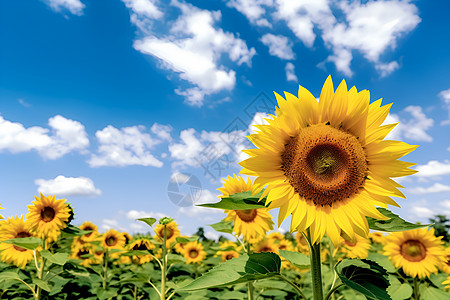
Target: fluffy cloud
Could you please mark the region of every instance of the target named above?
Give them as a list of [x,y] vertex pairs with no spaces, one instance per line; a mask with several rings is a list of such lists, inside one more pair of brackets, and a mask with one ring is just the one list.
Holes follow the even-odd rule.
[[426,188],[420,187],[412,188],[408,191],[414,194],[424,194],[437,193],[450,191],[450,186],[438,183],[435,183],[431,186]]
[[429,208],[422,206],[413,206],[410,210],[410,212],[414,215],[419,218],[431,218],[435,213]]
[[36,179],[34,184],[38,185],[38,192],[44,194],[48,195],[49,194],[59,196],[96,196],[101,195],[101,190],[96,188],[93,182],[90,178],[84,177],[67,177],[60,175],[55,178],[47,180],[43,179]]
[[444,163],[435,160],[431,160],[433,161],[430,161],[426,164],[417,166],[416,169],[418,172],[415,176],[423,177],[427,177],[440,176],[450,174],[450,161],[447,160],[443,162]]
[[[88,162],[91,167],[110,166],[122,166],[136,165],[160,167],[164,164],[149,152],[155,147],[154,146],[162,142],[161,139],[152,137],[150,134],[145,132],[145,126],[134,126],[121,128],[119,129],[109,125],[95,134],[99,144],[98,149],[98,154],[93,154]],[[159,131],[161,137],[168,138],[167,132],[163,133]],[[153,125],[153,129],[157,128],[162,125]]]
[[270,23],[264,16],[266,12],[265,6],[270,6],[273,4],[273,0],[232,0],[227,2],[227,6],[234,8],[246,16],[250,21],[250,22],[259,26],[267,27],[271,27]]
[[37,126],[26,128],[20,123],[9,121],[0,116],[0,151],[7,150],[13,153],[25,152],[35,150],[43,157],[47,159],[57,159],[73,151],[84,152],[89,145],[89,140],[84,127],[80,122],[64,118],[58,115],[49,119],[48,125],[50,129]]
[[69,10],[72,14],[77,15],[81,15],[83,14],[83,10],[86,6],[79,0],[44,0],[53,10],[59,12],[65,9]]
[[422,107],[418,106],[407,106],[399,115],[390,113],[383,124],[390,124],[400,122],[388,135],[385,139],[397,139],[401,140],[406,139],[417,141],[431,142],[434,139],[426,132],[433,126],[434,122],[433,119],[427,117],[423,112]]
[[148,212],[141,210],[131,210],[126,213],[126,217],[131,220],[135,220],[141,218],[148,218],[150,217],[158,219],[165,217],[168,217],[165,214],[157,212],[151,212],[153,211]]
[[[194,217],[203,221],[204,222],[210,222],[214,220],[218,219],[218,215],[223,216],[223,211],[218,209],[203,207],[194,205],[187,207],[181,207],[178,209],[178,213],[184,215],[191,216],[189,217]],[[200,193],[200,196],[196,204],[210,203],[214,203],[219,201],[216,194],[214,194],[208,190],[203,189]]]
[[268,33],[262,36],[261,42],[269,48],[269,52],[271,55],[279,57],[280,59],[289,60],[295,59],[295,55],[292,49],[293,43],[285,36]]
[[298,82],[298,79],[295,73],[295,66],[291,63],[287,63],[285,67],[286,77],[287,81],[291,81]]
[[138,16],[138,15],[154,19],[160,19],[163,15],[163,14],[155,4],[156,1],[146,0],[122,0],[125,4],[127,8],[131,9],[132,12]]
[[438,95],[443,101],[445,106],[447,109],[449,113],[449,119],[441,122],[441,125],[446,125],[450,124],[450,89],[445,90],[441,91]]
[[[250,66],[252,57],[256,53],[253,48],[249,49],[244,41],[233,34],[216,28],[214,24],[221,19],[221,12],[215,11],[201,10],[189,4],[172,1],[172,5],[176,7],[181,11],[181,15],[171,24],[170,33],[164,36],[160,34],[156,35],[147,29],[143,30],[144,26],[140,26],[146,36],[134,42],[134,48],[138,51],[158,58],[162,67],[179,74],[180,78],[191,83],[193,87],[186,89],[176,88],[176,93],[185,97],[187,104],[194,106],[203,106],[204,96],[234,88],[236,81],[236,72],[219,63],[223,55],[227,54],[229,59],[238,65],[245,63]],[[143,24],[143,14],[132,8],[135,15],[139,16],[139,24]],[[167,20],[163,21],[168,24]]]

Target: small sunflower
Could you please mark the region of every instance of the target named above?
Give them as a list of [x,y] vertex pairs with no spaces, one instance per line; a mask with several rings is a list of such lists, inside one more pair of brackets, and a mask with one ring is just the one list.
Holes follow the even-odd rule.
[[35,235],[41,238],[46,238],[48,242],[56,241],[60,234],[60,230],[66,227],[69,219],[71,210],[64,199],[55,200],[55,196],[44,196],[41,192],[40,197],[35,196],[36,201],[32,201],[33,205],[27,205],[29,212],[26,216],[26,221],[29,225],[31,230],[37,234]]
[[198,263],[202,261],[206,258],[207,253],[203,250],[203,245],[196,241],[194,242],[190,242],[185,245],[183,255],[186,259],[186,263],[190,264],[191,263]]
[[353,239],[355,235],[367,236],[369,229],[366,216],[378,219],[388,219],[377,210],[376,206],[399,205],[389,197],[405,197],[397,188],[402,187],[390,178],[413,174],[417,171],[409,169],[414,164],[396,160],[413,151],[417,147],[398,141],[383,140],[396,124],[380,126],[387,116],[391,105],[381,106],[381,99],[370,104],[370,93],[365,90],[358,92],[355,87],[348,90],[344,79],[335,92],[331,77],[328,77],[323,87],[319,101],[308,91],[300,85],[297,97],[285,92],[286,99],[275,93],[278,103],[276,114],[267,119],[268,125],[256,125],[258,132],[248,137],[257,148],[243,151],[251,157],[239,163],[243,168],[241,173],[257,177],[255,181],[256,192],[266,187],[263,197],[267,195],[266,203],[270,204],[269,208],[279,208],[278,225],[290,215],[292,215],[290,230],[302,232],[310,228],[312,244],[319,242],[326,233],[336,246],[340,241],[341,230]]
[[[132,250],[151,250],[155,249],[156,246],[148,239],[144,238],[140,238],[135,240],[129,245],[129,249]],[[132,261],[137,264],[143,264],[149,262],[153,259],[151,255],[147,254],[149,255],[136,255],[132,256]]]
[[223,262],[227,260],[231,259],[235,257],[239,257],[239,251],[241,251],[242,247],[243,246],[239,246],[235,243],[230,241],[226,241],[222,243],[221,243],[219,247],[222,250],[217,251],[216,256],[220,256]]
[[[234,210],[224,210],[228,215],[225,219],[225,221],[234,221],[234,226],[233,230],[237,236],[243,235],[244,240],[249,241],[259,240],[269,231],[273,229],[273,224],[272,217],[269,213],[267,208],[262,208],[258,209]],[[234,175],[234,177],[227,176],[229,177],[224,180],[223,187],[218,189],[223,194],[218,197],[226,197],[233,194],[248,191],[254,191],[252,182],[250,178],[246,181],[241,177]]]
[[370,232],[368,236],[372,241],[373,243],[384,244],[385,244],[386,240],[385,235],[381,232],[375,231],[377,232]]
[[123,234],[125,241],[125,245],[128,245],[132,239],[132,237],[129,233],[125,232],[121,233]]
[[[180,236],[180,232],[178,228],[178,224],[174,221],[172,221],[166,225],[166,236],[167,234],[166,241],[166,247],[168,248],[170,247],[172,243],[176,242],[176,238]],[[156,235],[154,236],[158,241],[162,242],[164,237],[164,225],[158,223],[155,227],[155,231]]]
[[254,246],[252,250],[256,253],[267,252],[271,252],[276,253],[278,252],[278,248],[276,244],[270,239],[264,239],[255,245]]
[[119,232],[113,229],[110,229],[105,233],[101,236],[101,240],[102,246],[106,249],[122,249],[125,245],[125,239],[123,235]]
[[305,237],[299,232],[297,232],[296,235],[297,250],[304,254],[309,254],[309,248],[308,243]]
[[285,239],[283,238],[285,238],[283,234],[279,232],[273,232],[268,235],[268,238],[272,239],[276,241],[281,241]]
[[346,254],[346,257],[351,258],[355,258],[364,259],[368,257],[369,251],[371,247],[370,241],[367,239],[356,235],[356,239],[352,240],[347,237],[348,238],[342,238],[342,243],[340,249],[342,252]]
[[80,236],[80,239],[85,242],[87,242],[94,241],[98,236],[98,227],[94,224],[92,222],[86,221],[81,225],[79,227],[80,229],[86,231],[91,231],[91,232],[84,235]]
[[239,257],[239,253],[233,250],[228,250],[230,251],[221,251],[221,254],[220,254],[222,262],[224,262],[233,258],[235,258]]
[[[185,247],[186,243],[181,243],[177,242],[174,247],[175,251],[180,254],[182,254],[184,250],[184,245]],[[183,238],[188,238],[190,237],[183,235],[185,236],[180,236]]]
[[75,259],[81,260],[80,265],[82,265],[86,267],[90,266],[90,265],[99,263],[99,261],[95,258],[94,251],[94,246],[88,243],[83,243],[85,244],[78,244],[74,247],[72,248],[72,252],[70,258]]
[[281,250],[294,251],[294,247],[291,241],[284,239],[277,243],[278,250]]
[[[23,220],[23,216],[19,217],[11,217],[6,220],[1,222],[0,229],[0,241],[9,240],[9,239],[29,237],[34,236],[30,230],[28,224]],[[8,263],[14,264],[18,267],[23,269],[29,261],[33,259],[33,251],[22,248],[15,245],[4,243],[0,243],[0,251],[1,261]]]
[[450,246],[449,246],[445,248],[445,254],[446,260],[442,265],[441,270],[446,273],[450,274]]
[[431,273],[437,273],[439,268],[446,260],[445,251],[442,245],[441,237],[435,237],[433,228],[429,230],[425,229],[418,229],[401,232],[394,232],[387,236],[387,242],[384,248],[384,255],[388,256],[397,268],[401,267],[406,275],[413,277],[418,277],[422,279],[430,276]]

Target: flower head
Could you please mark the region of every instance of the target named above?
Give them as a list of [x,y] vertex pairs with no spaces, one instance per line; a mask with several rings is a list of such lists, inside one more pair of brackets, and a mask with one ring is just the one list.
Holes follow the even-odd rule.
[[[24,220],[22,215],[20,218],[16,216],[15,218],[11,217],[1,222],[0,229],[0,241],[3,241],[11,239],[29,237],[35,236],[30,230],[28,224]],[[24,268],[29,261],[33,259],[33,251],[12,244],[2,243],[0,242],[0,251],[1,261],[13,264],[20,268]]]

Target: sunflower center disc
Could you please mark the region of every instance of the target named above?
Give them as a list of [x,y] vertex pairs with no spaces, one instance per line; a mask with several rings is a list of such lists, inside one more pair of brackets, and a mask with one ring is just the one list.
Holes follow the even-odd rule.
[[117,239],[115,237],[111,236],[109,237],[107,237],[105,241],[106,245],[110,246],[114,246],[117,242]]
[[256,217],[257,216],[257,212],[256,209],[249,209],[245,210],[235,210],[236,213],[239,218],[243,221],[249,223],[247,222],[252,222]]
[[226,255],[225,259],[228,260],[232,259],[233,258],[235,257],[231,254],[227,254],[229,255]]
[[49,222],[53,220],[56,214],[55,210],[51,207],[48,207],[48,206],[41,210],[41,219],[45,222]]
[[294,190],[303,198],[312,202],[316,205],[331,205],[335,202],[341,201],[357,193],[364,182],[367,171],[367,164],[364,150],[357,138],[353,135],[335,128],[329,125],[317,124],[302,129],[297,136],[291,138],[286,145],[282,157],[282,169]]
[[92,234],[94,229],[88,226],[89,227],[87,227],[82,230],[88,231],[92,231],[90,232],[86,234],[85,233],[85,237],[90,237]]
[[[27,232],[19,232],[16,236],[16,238],[22,238],[29,237],[32,235]],[[23,252],[27,250],[27,249],[14,245],[13,244],[14,249],[18,251]]]
[[133,245],[133,250],[149,250],[145,243],[141,242],[142,243],[136,244],[134,247]]
[[192,250],[189,252],[189,256],[192,258],[196,258],[199,254],[200,253],[196,250]]
[[419,241],[415,240],[406,240],[401,246],[401,253],[404,258],[409,261],[413,262],[417,262],[423,260],[426,256],[426,249],[424,245]]

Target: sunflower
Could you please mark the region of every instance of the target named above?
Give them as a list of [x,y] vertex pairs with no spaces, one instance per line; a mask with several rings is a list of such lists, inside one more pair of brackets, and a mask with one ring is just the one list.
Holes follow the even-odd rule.
[[[0,213],[0,219],[4,219],[4,218]],[[0,209],[5,209],[2,207],[0,207]]]
[[435,237],[434,232],[434,227],[429,230],[425,229],[418,229],[401,232],[390,233],[387,237],[387,243],[384,247],[384,255],[388,256],[397,268],[401,267],[406,275],[413,277],[426,278],[432,273],[436,273],[441,265],[446,262],[445,250],[442,245],[441,237]]
[[273,232],[268,235],[268,238],[272,239],[276,241],[281,241],[285,239],[284,235],[279,232]]
[[186,263],[190,264],[191,263],[198,263],[202,261],[206,258],[207,253],[203,250],[203,245],[196,241],[194,242],[190,242],[185,244],[183,255],[186,259]]
[[122,249],[125,245],[125,239],[123,235],[119,232],[113,229],[111,229],[102,235],[101,240],[102,247],[106,249]]
[[[9,240],[9,239],[29,237],[33,236],[33,233],[29,229],[28,224],[23,220],[23,216],[19,217],[11,217],[6,220],[1,222],[0,231],[0,241]],[[0,243],[0,251],[1,261],[4,262],[13,264],[20,268],[24,268],[29,261],[33,259],[33,251],[22,248],[15,245],[4,243]]]
[[347,238],[342,238],[342,243],[340,249],[340,251],[346,254],[346,257],[351,258],[355,258],[364,259],[368,257],[369,250],[371,247],[370,241],[367,239],[356,235],[355,241]]
[[86,267],[95,264],[99,263],[99,260],[97,260],[94,254],[95,248],[94,250],[94,246],[88,243],[83,243],[85,244],[78,244],[74,247],[72,248],[72,252],[69,258],[81,260],[80,265],[82,265]]
[[278,248],[276,244],[270,239],[263,239],[253,247],[253,252],[257,253],[264,252],[271,252],[276,253],[278,252]]
[[309,247],[306,238],[299,232],[297,232],[296,235],[297,250],[302,253],[305,254],[309,254]]
[[239,253],[233,250],[228,250],[230,251],[221,251],[221,254],[220,254],[222,262],[224,262],[233,258],[235,258],[239,257]]
[[220,256],[223,262],[227,260],[231,259],[235,257],[239,257],[239,252],[242,248],[242,246],[235,245],[237,244],[235,243],[230,241],[226,241],[222,243],[221,243],[219,247],[220,249],[221,250],[217,251],[216,256]]
[[27,205],[29,212],[26,216],[26,222],[29,224],[31,231],[35,232],[37,237],[46,238],[48,242],[56,241],[60,234],[60,230],[66,227],[69,219],[71,210],[64,199],[55,200],[55,196],[44,196],[41,192],[40,197],[35,196],[36,201],[32,201],[33,205]]
[[[166,225],[166,236],[167,234],[166,243],[166,247],[168,248],[170,247],[172,243],[176,242],[176,238],[180,236],[180,232],[178,228],[178,225],[174,220]],[[156,224],[155,231],[156,235],[154,236],[158,241],[162,242],[164,237],[164,225],[160,224]]]
[[373,243],[384,244],[385,244],[386,241],[385,236],[382,232],[375,231],[377,232],[370,232],[368,236],[371,239]]
[[125,240],[125,245],[128,245],[132,239],[132,236],[128,233],[126,232],[122,232],[123,235]]
[[[228,214],[224,221],[234,221],[234,226],[233,230],[236,234],[238,236],[242,235],[245,241],[258,241],[269,231],[273,229],[273,224],[272,217],[269,213],[267,208],[262,208],[258,209],[234,210],[227,210],[223,211]],[[233,194],[248,191],[254,192],[253,184],[250,178],[246,182],[242,177],[238,177],[234,173],[234,177],[228,176],[228,178],[224,180],[223,187],[218,189],[222,193],[221,197],[223,198]]]
[[444,287],[445,290],[450,291],[450,276],[448,276],[446,280],[443,282],[442,283],[443,285],[447,285]]
[[446,273],[449,273],[450,275],[450,246],[449,246],[445,248],[445,254],[446,260],[442,266],[441,265],[441,270]]
[[[182,254],[184,250],[184,247],[186,243],[181,243],[177,242],[174,247],[175,251],[180,254]],[[183,235],[185,236],[180,236],[183,238],[188,238],[190,237]]]
[[400,141],[382,140],[396,124],[380,126],[388,114],[391,105],[381,106],[381,99],[369,104],[370,93],[365,90],[358,92],[354,86],[348,91],[344,79],[335,92],[330,75],[324,84],[319,101],[303,87],[299,87],[298,97],[285,92],[286,100],[275,93],[278,103],[276,114],[267,119],[268,125],[256,125],[258,132],[248,137],[257,148],[243,151],[251,157],[239,163],[243,168],[241,173],[258,177],[255,181],[256,192],[267,187],[262,197],[267,196],[266,203],[270,204],[269,208],[280,208],[278,218],[279,225],[292,213],[290,229],[302,232],[310,227],[311,243],[318,243],[326,232],[335,245],[339,243],[341,230],[353,239],[355,234],[366,237],[368,233],[367,216],[379,219],[388,219],[376,209],[375,205],[387,207],[387,204],[397,205],[389,196],[405,197],[397,188],[402,187],[390,178],[408,175],[417,172],[408,168],[415,164],[396,160],[417,148]]
[[87,242],[94,241],[98,236],[98,227],[94,224],[92,222],[86,221],[81,225],[79,227],[80,229],[86,231],[92,231],[79,237],[83,242]]
[[277,243],[278,250],[281,250],[294,251],[294,247],[291,241],[284,239]]
[[[132,250],[152,250],[156,247],[155,246],[149,239],[144,238],[140,238],[135,240],[129,245],[129,249]],[[148,255],[133,255],[131,260],[135,263],[139,264],[143,264],[149,262],[153,259],[152,255],[146,254]]]

